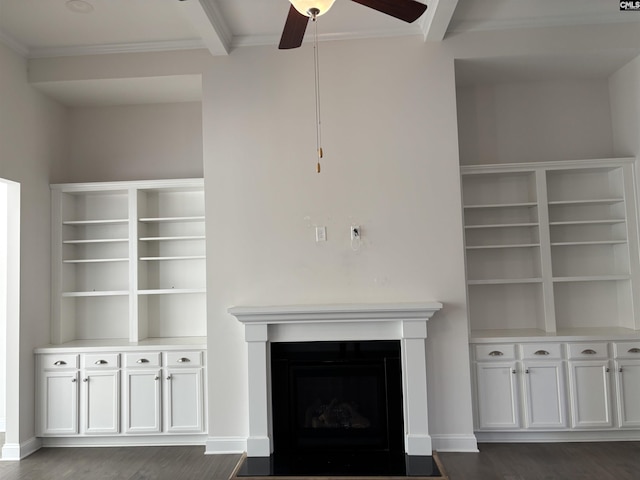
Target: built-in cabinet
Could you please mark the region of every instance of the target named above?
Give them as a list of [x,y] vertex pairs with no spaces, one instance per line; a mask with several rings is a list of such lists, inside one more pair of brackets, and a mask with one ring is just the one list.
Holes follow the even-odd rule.
[[200,442],[205,431],[206,299],[206,269],[204,192],[202,179],[143,181],[52,185],[52,314],[51,345],[36,349],[38,388],[38,435],[44,437],[144,437],[150,444],[157,435],[165,444],[167,435],[182,436],[179,442]]
[[640,394],[640,318],[637,302],[640,297],[638,230],[634,177],[635,159],[614,159],[461,167],[465,239],[465,252],[476,429],[480,439],[533,437],[495,437],[498,432],[528,433],[537,439],[570,437],[544,435],[549,432],[626,431],[625,435],[635,436],[631,429],[640,429],[640,410],[637,399]]
[[[149,350],[137,351],[131,347],[122,347],[117,352],[104,350],[95,354],[95,349],[83,348],[87,353],[73,353],[68,349],[57,347],[44,347],[36,350],[37,365],[38,405],[37,428],[39,437],[71,436],[201,434],[205,432],[205,382],[204,369],[206,353],[202,346],[198,349],[185,349],[186,345],[182,345],[182,349],[176,351],[177,345],[166,351]],[[197,435],[190,440],[197,440]]]

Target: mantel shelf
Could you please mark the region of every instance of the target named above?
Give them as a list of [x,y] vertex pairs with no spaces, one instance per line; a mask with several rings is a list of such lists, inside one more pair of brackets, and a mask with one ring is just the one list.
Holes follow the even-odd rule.
[[425,302],[423,303],[357,304],[296,305],[280,306],[235,306],[228,309],[229,313],[234,316],[241,322],[247,324],[255,323],[264,324],[304,323],[321,322],[370,322],[412,320],[427,320],[444,306],[439,302]]

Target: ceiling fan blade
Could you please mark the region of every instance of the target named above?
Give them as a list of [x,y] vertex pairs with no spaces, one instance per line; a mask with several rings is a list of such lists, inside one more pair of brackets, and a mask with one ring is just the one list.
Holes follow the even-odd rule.
[[281,39],[279,45],[278,49],[290,49],[300,47],[302,43],[308,22],[309,17],[298,12],[293,5],[291,5],[289,11],[284,27]]
[[414,0],[351,0],[353,1],[378,11],[394,17],[404,21],[410,23],[418,19],[427,9],[427,5]]

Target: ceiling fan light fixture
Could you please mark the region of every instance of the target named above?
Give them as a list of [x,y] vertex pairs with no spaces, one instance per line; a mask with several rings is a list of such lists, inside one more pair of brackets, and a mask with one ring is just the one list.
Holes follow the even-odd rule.
[[332,6],[335,0],[290,0],[290,2],[299,13],[308,17],[315,17],[311,12],[315,12],[315,16],[320,16],[327,12]]

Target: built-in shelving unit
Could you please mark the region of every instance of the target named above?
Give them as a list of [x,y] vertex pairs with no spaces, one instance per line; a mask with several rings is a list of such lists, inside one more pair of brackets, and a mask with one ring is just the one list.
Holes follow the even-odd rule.
[[206,336],[206,267],[204,193],[202,179],[166,180],[52,185],[52,286],[52,344],[83,340],[124,339],[132,343],[151,338],[200,337]]
[[493,331],[512,331],[514,336],[537,334],[543,336],[560,330],[566,333],[584,328],[640,330],[640,316],[633,302],[640,297],[638,241],[634,183],[634,159],[593,160],[461,167],[465,234],[465,249],[469,314],[472,336],[490,335]]

